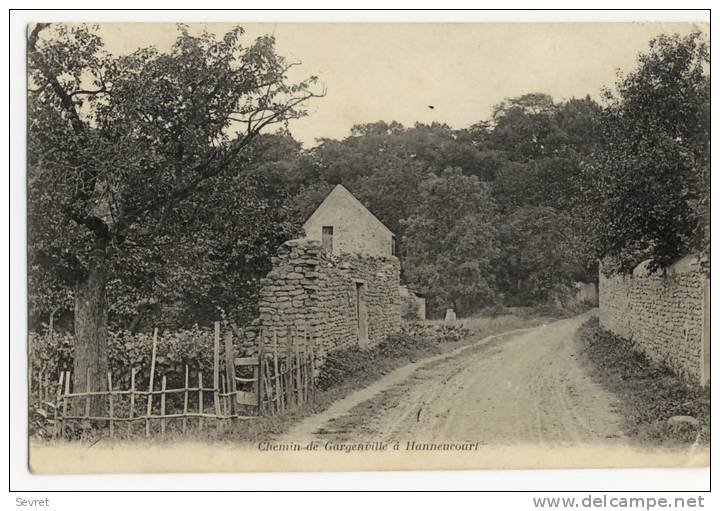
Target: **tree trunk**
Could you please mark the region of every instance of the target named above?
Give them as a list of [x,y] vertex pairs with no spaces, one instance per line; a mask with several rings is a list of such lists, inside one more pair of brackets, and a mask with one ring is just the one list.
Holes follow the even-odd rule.
[[[94,251],[89,264],[87,278],[76,286],[75,295],[75,322],[74,371],[74,392],[107,391],[108,350],[107,339],[107,312],[106,289],[108,277],[108,258],[104,247]],[[101,396],[94,396],[90,402],[90,414],[94,416],[104,416],[106,399]],[[85,399],[76,398],[75,413],[84,414],[86,403]],[[88,372],[90,380],[89,389],[87,385]]]

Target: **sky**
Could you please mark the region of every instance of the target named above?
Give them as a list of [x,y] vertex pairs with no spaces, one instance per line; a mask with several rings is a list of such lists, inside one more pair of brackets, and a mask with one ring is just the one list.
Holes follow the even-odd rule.
[[[646,51],[650,39],[662,33],[686,34],[694,30],[709,32],[709,25],[700,23],[643,22],[637,23],[452,23],[445,24],[405,23],[266,24],[237,22],[245,28],[248,43],[261,34],[274,34],[278,54],[303,63],[292,70],[290,77],[296,81],[311,75],[319,76],[319,88],[325,87],[327,95],[308,104],[309,116],[290,122],[290,132],[307,147],[313,146],[320,137],[345,138],[353,125],[381,120],[399,122],[405,125],[438,122],[460,129],[490,118],[494,106],[507,98],[533,92],[548,93],[556,100],[589,95],[597,100],[602,87],[614,84],[618,70],[627,71],[634,69],[638,53]],[[164,51],[170,48],[177,33],[174,24],[124,23],[99,25],[108,52],[122,55],[151,44]],[[222,35],[234,23],[191,24],[192,31],[207,30]]]

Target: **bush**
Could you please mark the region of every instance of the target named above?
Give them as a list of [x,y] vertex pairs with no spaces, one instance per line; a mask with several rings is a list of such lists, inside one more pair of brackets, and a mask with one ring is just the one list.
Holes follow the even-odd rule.
[[415,322],[420,320],[420,309],[419,305],[416,300],[410,297],[401,297],[401,317],[403,321]]
[[374,362],[377,356],[376,350],[362,350],[357,347],[352,347],[347,349],[337,350],[328,354],[323,363],[318,376],[317,383],[319,390],[325,390],[338,386],[352,376],[356,376],[373,372]]
[[[195,326],[189,329],[170,332],[162,332],[158,334],[156,361],[156,375],[166,375],[168,380],[168,388],[184,386],[185,364],[189,366],[191,374],[201,370],[206,377],[211,377],[213,366],[213,329]],[[143,388],[149,381],[149,376],[152,352],[152,334],[140,333],[131,333],[127,331],[108,332],[109,367],[113,374],[113,384],[119,388],[128,388],[130,384],[130,375],[133,367],[137,368],[136,379],[136,387]],[[73,352],[74,340],[72,335],[55,333],[51,335],[46,331],[40,333],[30,332],[29,341],[32,354],[32,366],[35,371],[44,367],[55,383],[61,371],[73,371]],[[235,353],[239,353],[238,345]]]
[[48,439],[52,437],[55,426],[55,422],[53,414],[54,408],[54,403],[42,403],[38,400],[32,399],[29,406],[28,425],[29,436],[37,438]]
[[437,340],[421,332],[413,334],[407,331],[400,331],[386,337],[376,348],[379,356],[391,358],[396,358],[412,356],[418,352],[437,352]]
[[329,353],[322,365],[318,379],[318,387],[323,391],[337,386],[353,378],[367,378],[367,376],[382,374],[392,367],[398,366],[401,360],[413,360],[421,356],[440,352],[439,347],[441,343],[461,340],[467,335],[468,331],[460,326],[444,325],[427,325],[419,323],[404,324],[399,331],[389,335],[374,348],[367,350],[363,350],[357,347],[339,350]]
[[[652,361],[635,349],[633,343],[600,327],[597,318],[592,318],[581,327],[580,334],[595,377],[622,399],[627,431],[629,436],[659,444],[680,444],[698,441],[705,443],[709,442],[710,387],[683,381],[666,366]],[[685,423],[674,425],[667,423],[670,416],[693,416],[699,423],[698,427]]]

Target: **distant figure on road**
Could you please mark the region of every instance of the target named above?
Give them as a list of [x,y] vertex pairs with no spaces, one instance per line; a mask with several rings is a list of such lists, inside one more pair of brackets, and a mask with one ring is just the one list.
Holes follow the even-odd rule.
[[450,308],[446,310],[445,321],[456,321],[457,317],[455,311],[451,308]]

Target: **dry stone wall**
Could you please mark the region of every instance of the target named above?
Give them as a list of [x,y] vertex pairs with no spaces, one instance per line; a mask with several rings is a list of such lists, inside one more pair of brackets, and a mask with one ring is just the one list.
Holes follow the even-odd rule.
[[259,303],[259,317],[253,327],[245,330],[243,343],[248,353],[257,345],[257,334],[261,328],[269,335],[276,331],[280,346],[287,344],[288,334],[303,337],[306,331],[315,339],[316,352],[321,361],[325,354],[337,349],[360,345],[358,313],[358,287],[362,288],[361,294],[367,321],[367,342],[364,347],[372,347],[400,327],[400,309],[399,284],[400,264],[397,258],[362,254],[327,255],[318,240],[290,240],[282,245],[273,259],[273,268],[262,282]]
[[592,305],[596,306],[598,303],[598,293],[597,288],[595,283],[588,283],[576,282],[576,299],[577,303]]
[[405,286],[400,286],[399,291],[401,306],[401,318],[406,321],[425,320],[426,318],[426,299],[418,296]]
[[641,264],[630,276],[615,275],[608,277],[600,273],[599,292],[600,320],[602,326],[620,336],[633,341],[639,350],[655,361],[665,363],[678,374],[690,380],[705,382],[709,379],[709,318],[705,311],[709,308],[709,282],[697,265],[686,258],[663,273],[649,274]]

